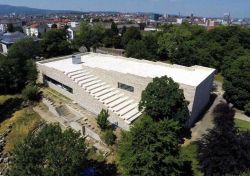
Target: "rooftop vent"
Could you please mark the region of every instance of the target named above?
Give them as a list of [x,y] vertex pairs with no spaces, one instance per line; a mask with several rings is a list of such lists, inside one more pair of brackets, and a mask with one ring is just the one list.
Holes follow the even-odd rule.
[[75,64],[81,64],[81,55],[79,54],[77,55],[72,55],[72,63]]

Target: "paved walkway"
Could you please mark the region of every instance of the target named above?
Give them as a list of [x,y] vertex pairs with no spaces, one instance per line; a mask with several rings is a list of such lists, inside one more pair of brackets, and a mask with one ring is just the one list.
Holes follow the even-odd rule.
[[246,121],[250,122],[250,117],[247,116],[241,112],[236,112],[235,117],[235,118]]
[[224,101],[223,96],[222,96],[224,92],[223,92],[222,88],[222,84],[219,82],[215,82],[215,83],[217,86],[217,88],[215,92],[214,92],[217,96],[213,102],[212,104],[207,111],[203,116],[201,120],[195,124],[195,125],[191,130],[192,134],[191,139],[187,140],[185,143],[185,145],[190,144],[188,143],[193,142],[199,140],[202,136],[203,135],[208,131],[206,130],[212,129],[214,125],[213,124],[213,114],[212,114],[215,107],[222,101]]

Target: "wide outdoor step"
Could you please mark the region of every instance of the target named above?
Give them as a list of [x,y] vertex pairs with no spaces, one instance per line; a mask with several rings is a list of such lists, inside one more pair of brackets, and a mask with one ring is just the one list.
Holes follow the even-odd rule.
[[118,99],[123,96],[125,95],[123,94],[117,94],[119,95],[115,95],[101,102],[105,103],[103,104],[108,104]]
[[114,107],[113,110],[115,112],[119,111],[124,108],[130,105],[133,101],[134,100],[130,100],[126,101]]
[[95,85],[101,82],[101,80],[94,80],[92,81],[87,83],[83,85],[82,84],[82,88],[86,89],[87,87]]
[[115,101],[109,104],[108,105],[109,108],[113,108],[118,105],[122,103],[128,99],[128,97],[120,97],[122,98],[118,99]]
[[97,98],[110,92],[115,90],[115,88],[109,88],[111,89],[106,89],[95,94],[94,96]]
[[78,85],[82,86],[83,85],[92,81],[97,80],[97,77],[93,77],[89,78],[85,80],[78,82]]
[[77,75],[71,77],[71,79],[76,80],[78,78],[80,78],[84,76],[89,75],[90,72],[86,72],[88,71],[84,72],[83,72]]
[[110,88],[110,86],[108,85],[104,85],[106,86],[102,86],[98,88],[91,91],[89,92],[93,95],[94,95],[99,92],[108,88]]
[[142,114],[143,113],[139,112],[127,120],[124,121],[129,124],[130,124],[135,121],[138,117],[142,115]]
[[101,81],[100,79],[98,83],[91,86],[86,86],[86,90],[89,91],[90,91],[94,89],[98,88],[106,84],[105,82],[101,82]]
[[127,97],[116,88],[113,87],[104,82],[94,75],[92,75],[90,71],[84,69],[80,69],[82,70],[71,71],[73,72],[63,73],[65,74],[80,86],[94,98],[96,98],[99,102],[104,104],[109,110],[116,114],[119,118],[123,119],[126,123],[130,124],[135,120],[142,114],[138,109],[138,103],[135,103],[134,100],[130,99]]
[[76,79],[75,78],[75,82],[79,83],[79,82],[87,79],[90,78],[94,77],[94,75],[87,75],[80,78]]
[[84,70],[79,70],[79,71],[72,73],[68,74],[68,78],[69,76],[71,79],[71,77],[79,74],[84,72]]
[[106,94],[99,96],[101,95],[97,96],[99,95],[96,95],[100,101],[103,101],[119,93],[119,91],[115,90],[117,91],[113,91]]
[[135,115],[139,113],[140,112],[136,109],[133,110],[126,114],[122,116],[123,119],[128,120],[135,116]]
[[135,104],[132,104],[121,110],[117,112],[120,116],[122,116],[134,109],[137,109],[138,111],[138,103],[133,103]]
[[77,70],[69,72],[65,72],[66,75],[69,76],[72,74],[82,71],[84,70],[82,69],[78,69],[80,70]]

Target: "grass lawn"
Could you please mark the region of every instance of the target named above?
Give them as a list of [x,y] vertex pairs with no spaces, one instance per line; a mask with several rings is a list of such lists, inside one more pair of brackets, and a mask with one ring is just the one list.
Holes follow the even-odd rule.
[[197,145],[193,143],[190,144],[185,146],[184,145],[181,149],[181,154],[182,158],[183,158],[188,161],[191,161],[192,163],[192,169],[194,173],[194,176],[202,176],[203,174],[199,171],[198,166],[199,168],[199,163],[197,159]]
[[[8,135],[6,138],[6,144],[4,149],[4,153],[7,153],[13,150],[14,146],[18,144],[23,141],[23,139],[27,136],[29,132],[34,130],[42,121],[39,115],[29,108],[23,108],[14,112],[13,113],[10,118],[7,118],[0,123],[0,134],[3,134],[9,125],[12,125],[12,130]],[[0,96],[0,103],[2,104],[9,99],[17,96]]]
[[250,122],[238,119],[235,118],[235,125],[238,129],[239,128],[240,131],[245,131],[250,130]]
[[215,75],[215,80],[221,82],[223,82],[224,78],[221,73],[219,73]]
[[71,100],[67,97],[52,89],[47,87],[41,89],[42,91],[44,96],[47,97],[51,97],[55,98],[64,102],[69,102],[73,100]]
[[9,99],[14,97],[16,96],[8,95],[0,95],[0,106],[2,104]]

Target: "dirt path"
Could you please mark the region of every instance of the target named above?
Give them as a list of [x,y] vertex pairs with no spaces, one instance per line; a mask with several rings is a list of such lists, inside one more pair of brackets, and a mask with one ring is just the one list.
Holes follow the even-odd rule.
[[[40,115],[42,119],[43,119],[48,123],[59,123],[60,120],[58,120],[58,117],[57,117],[51,113],[45,105],[41,104],[38,105],[33,108],[34,111]],[[66,125],[65,127],[64,125],[60,123],[60,124],[62,128],[62,129],[66,129]]]

